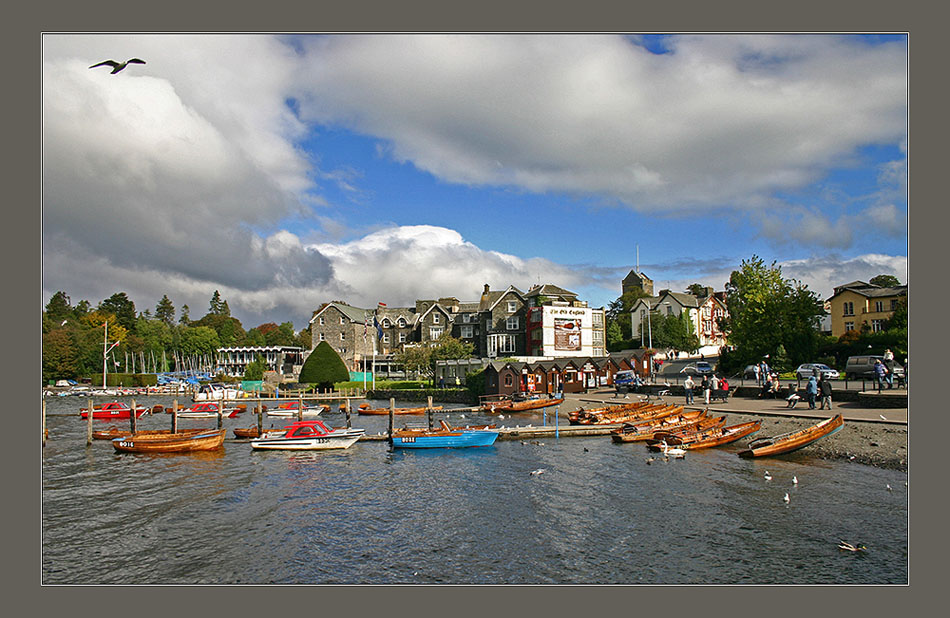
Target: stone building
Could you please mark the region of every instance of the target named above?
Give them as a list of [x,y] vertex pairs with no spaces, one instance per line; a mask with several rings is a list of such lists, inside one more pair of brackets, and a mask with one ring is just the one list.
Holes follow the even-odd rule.
[[640,289],[649,296],[653,296],[654,292],[654,286],[653,281],[643,274],[637,271],[631,270],[628,274],[622,281],[622,295],[635,289]]

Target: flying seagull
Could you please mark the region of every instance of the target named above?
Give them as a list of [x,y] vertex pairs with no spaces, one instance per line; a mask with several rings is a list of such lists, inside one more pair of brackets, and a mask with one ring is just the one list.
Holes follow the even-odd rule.
[[89,67],[90,69],[102,66],[111,66],[113,69],[110,74],[115,74],[121,71],[127,67],[129,63],[140,64],[146,64],[146,62],[137,58],[133,58],[121,63],[112,60],[107,60]]

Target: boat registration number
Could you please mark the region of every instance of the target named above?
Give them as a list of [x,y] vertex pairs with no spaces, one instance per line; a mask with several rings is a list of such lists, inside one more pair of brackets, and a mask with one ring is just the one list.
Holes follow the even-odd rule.
[[134,443],[130,441],[122,441],[118,443],[120,446],[130,448],[130,447],[134,447]]
[[416,439],[415,437],[404,437],[400,440],[404,443],[414,443]]

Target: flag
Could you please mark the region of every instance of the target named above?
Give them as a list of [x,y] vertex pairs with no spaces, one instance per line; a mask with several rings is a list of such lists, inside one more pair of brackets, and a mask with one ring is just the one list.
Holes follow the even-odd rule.
[[388,305],[384,304],[386,303],[378,302],[378,306],[382,307],[386,307]]
[[376,316],[374,315],[373,321],[377,331],[377,337],[380,341],[381,340],[383,336],[383,331],[381,326]]

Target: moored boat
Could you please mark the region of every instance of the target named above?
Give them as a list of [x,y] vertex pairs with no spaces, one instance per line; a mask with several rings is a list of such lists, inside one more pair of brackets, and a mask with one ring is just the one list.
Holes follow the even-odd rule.
[[112,444],[116,451],[120,452],[143,453],[166,453],[214,450],[222,448],[225,435],[225,429],[193,429],[159,434],[142,432],[137,432],[129,436],[113,438]]
[[271,409],[266,412],[268,416],[290,418],[297,417],[301,410],[304,418],[317,416],[330,409],[324,405],[312,405],[304,404],[301,406],[301,401],[283,401],[275,408]]
[[[367,404],[363,404],[359,407],[358,412],[361,415],[389,415],[391,409],[387,408],[369,408]],[[420,415],[426,413],[427,408],[425,406],[421,407],[407,408],[396,408],[392,411],[394,415]],[[430,409],[433,411],[439,411],[444,408],[441,406],[435,406]],[[365,405],[368,407],[362,407]]]
[[[184,419],[217,418],[219,411],[218,406],[218,402],[201,402],[193,405],[187,408],[179,409],[177,417]],[[222,415],[232,418],[236,416],[240,410],[235,407],[230,407],[224,406],[221,410]]]
[[800,449],[837,432],[842,428],[844,423],[842,415],[838,414],[832,418],[826,419],[814,425],[804,429],[771,437],[759,438],[750,442],[747,449],[738,453],[740,457],[749,458],[778,455],[788,453]]
[[499,405],[490,405],[489,412],[519,412],[545,408],[560,405],[565,400],[562,398],[534,398],[521,401],[516,401],[506,402]]
[[[93,406],[93,420],[129,420],[131,417],[131,407],[125,402],[114,401]],[[150,410],[149,408],[142,406],[136,406],[135,414],[137,419]],[[83,419],[88,419],[88,410],[85,408],[80,408],[80,417]]]
[[454,428],[449,425],[444,420],[440,420],[440,427],[432,429],[424,428],[404,428],[393,432],[392,439],[393,448],[455,448],[488,446],[493,444],[497,438],[499,432],[491,426],[482,426],[475,428]]
[[[126,437],[131,436],[133,432],[130,429],[126,430],[122,430],[115,426],[111,426],[106,430],[92,431],[92,438],[96,440],[111,440],[120,437]],[[167,434],[172,432],[169,430],[140,430],[136,433],[145,434],[153,433],[156,434]]]
[[726,427],[721,427],[704,430],[669,434],[659,433],[651,440],[646,441],[649,449],[654,450],[662,450],[662,444],[673,446],[678,446],[685,449],[694,450],[719,446],[734,442],[757,431],[761,428],[761,420],[757,420]]
[[[724,426],[726,416],[714,417],[703,416],[688,418],[674,422],[663,422],[667,419],[660,419],[661,424],[626,424],[620,428],[611,431],[611,437],[614,442],[621,443],[649,440],[656,438],[658,434],[681,431],[698,431]],[[673,418],[681,418],[680,414]]]
[[251,426],[253,427],[241,428],[234,428],[233,432],[236,438],[255,438],[259,437],[260,433],[257,426]]
[[251,395],[238,388],[219,383],[202,384],[193,396],[193,401],[209,401],[222,399],[226,400],[230,400],[248,397]]
[[346,449],[360,439],[365,433],[365,429],[343,428],[330,428],[319,420],[296,421],[278,431],[268,431],[258,438],[251,440],[252,449],[289,450],[309,450]]

